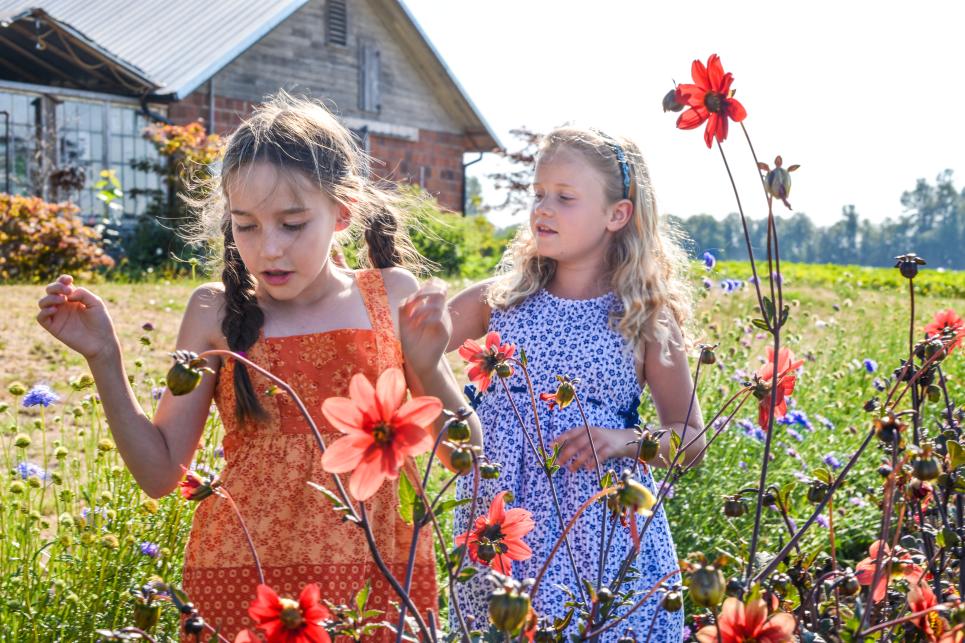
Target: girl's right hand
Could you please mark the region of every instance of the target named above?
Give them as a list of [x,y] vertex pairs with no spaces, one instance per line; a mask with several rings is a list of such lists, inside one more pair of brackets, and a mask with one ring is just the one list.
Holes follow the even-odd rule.
[[69,275],[63,275],[46,287],[46,295],[38,301],[40,311],[37,316],[38,322],[53,336],[89,360],[96,358],[117,345],[112,321],[102,300],[87,289],[73,286],[73,278]]

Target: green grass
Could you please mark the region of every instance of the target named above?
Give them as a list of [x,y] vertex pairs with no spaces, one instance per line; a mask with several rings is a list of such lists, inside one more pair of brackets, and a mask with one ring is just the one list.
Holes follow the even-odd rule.
[[[128,591],[156,575],[177,583],[193,507],[173,495],[153,503],[137,488],[112,446],[102,412],[89,389],[74,391],[67,382],[86,372],[83,362],[51,340],[33,320],[40,287],[3,286],[7,312],[0,320],[0,360],[4,365],[0,404],[0,454],[6,475],[0,495],[0,641],[94,641],[94,629],[130,625],[134,601]],[[793,407],[808,414],[814,431],[795,425],[804,440],[798,441],[783,424],[776,429],[770,481],[781,485],[795,480],[796,471],[809,476],[828,453],[845,462],[871,424],[871,416],[861,408],[874,393],[873,378],[886,378],[907,352],[908,316],[907,287],[894,270],[785,264],[785,300],[791,307],[784,343],[807,361],[797,383]],[[763,444],[735,426],[725,431],[708,452],[705,462],[679,483],[667,507],[681,558],[690,552],[742,554],[749,536],[753,513],[733,520],[722,516],[721,497],[755,485]],[[167,369],[180,315],[194,282],[158,282],[138,284],[99,284],[96,289],[110,304],[136,391],[149,410],[152,390]],[[755,370],[769,340],[748,329],[756,307],[750,288],[728,294],[717,288],[703,292],[696,313],[694,340],[720,344],[717,364],[702,371],[698,393],[707,419],[739,385],[740,373]],[[872,538],[870,526],[877,523],[878,454],[870,450],[835,500],[834,518],[839,556],[846,560],[858,559]],[[933,313],[948,306],[965,313],[965,275],[924,271],[917,280],[929,294],[917,298],[916,327],[918,333]],[[30,385],[42,380],[50,384],[64,399],[43,412],[22,408],[6,387],[16,379]],[[197,461],[219,470],[220,421],[212,414]],[[944,364],[953,398],[963,398],[964,351],[956,351]],[[774,551],[785,536],[778,514],[768,511],[761,549]],[[744,279],[750,274],[746,265],[722,262],[710,277]],[[47,469],[53,478],[22,480],[16,466],[25,460]],[[801,482],[793,493],[792,517],[800,521],[809,513]],[[827,551],[827,529],[817,526],[802,546]],[[168,637],[176,637],[177,615],[166,609],[158,631]],[[155,542],[161,550],[158,559],[141,553],[141,542]],[[735,420],[757,418],[752,399]],[[936,405],[930,405],[924,426],[933,434]],[[861,362],[867,357],[879,363],[878,373],[868,374]],[[446,477],[439,470],[430,487],[437,490]],[[15,446],[18,435],[29,437],[29,446]],[[150,333],[141,328],[146,321],[156,326]],[[445,523],[446,536],[451,542],[452,524]],[[834,428],[826,428],[817,417],[824,416]],[[645,417],[654,414],[645,403]]]

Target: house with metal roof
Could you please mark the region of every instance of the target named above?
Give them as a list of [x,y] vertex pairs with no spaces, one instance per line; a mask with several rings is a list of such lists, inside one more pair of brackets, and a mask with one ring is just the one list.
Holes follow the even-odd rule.
[[[0,189],[54,199],[61,197],[49,178],[65,167],[84,169],[88,187],[72,196],[84,212],[99,208],[92,185],[102,169],[114,169],[126,189],[157,189],[158,176],[134,167],[131,161],[155,159],[154,147],[140,136],[144,127],[156,120],[181,123],[202,119],[208,130],[225,134],[257,103],[279,89],[323,99],[357,135],[375,161],[374,173],[395,180],[419,183],[450,210],[462,211],[465,200],[465,168],[480,154],[499,147],[498,139],[401,0],[221,0],[212,3],[181,0],[0,0],[0,115],[3,119]],[[123,207],[127,217],[135,217],[146,208],[146,196],[127,196]]]

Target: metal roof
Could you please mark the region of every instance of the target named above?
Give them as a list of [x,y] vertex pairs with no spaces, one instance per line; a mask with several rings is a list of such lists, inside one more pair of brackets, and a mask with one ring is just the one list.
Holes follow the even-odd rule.
[[[141,76],[157,88],[152,92],[155,96],[179,100],[186,96],[310,0],[219,0],[215,2],[199,2],[195,0],[112,0],[108,1],[74,0],[0,0],[0,26],[30,16],[33,10],[40,10],[62,26],[75,31],[77,36],[110,55],[120,64],[141,72]],[[39,34],[47,30],[47,25],[40,25]]]

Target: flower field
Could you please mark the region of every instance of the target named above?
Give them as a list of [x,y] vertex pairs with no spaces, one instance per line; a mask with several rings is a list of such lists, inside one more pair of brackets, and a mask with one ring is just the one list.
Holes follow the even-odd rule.
[[[156,605],[145,607],[144,586],[155,575],[177,584],[193,505],[175,494],[155,502],[140,492],[118,458],[82,361],[52,343],[33,319],[37,287],[11,286],[2,288],[8,311],[0,322],[0,359],[4,364],[0,409],[0,455],[6,476],[0,491],[0,641],[96,641],[95,631],[151,622]],[[784,300],[791,309],[782,341],[802,362],[785,416],[775,422],[769,483],[781,501],[764,508],[758,552],[775,552],[812,510],[814,480],[830,480],[856,450],[878,414],[866,411],[865,404],[895,382],[895,372],[908,349],[908,283],[894,270],[861,269],[860,277],[849,267],[784,265]],[[681,559],[698,550],[708,557],[736,561],[746,558],[764,436],[758,424],[756,403],[743,407],[711,446],[702,465],[683,477],[667,497],[668,514]],[[701,294],[691,336],[695,343],[718,344],[715,364],[703,367],[698,392],[707,419],[761,367],[771,337],[753,325],[756,307],[747,264],[721,262],[708,271],[701,265],[693,271]],[[150,409],[169,365],[182,307],[194,283],[103,284],[98,289],[111,301],[128,368],[145,409]],[[833,531],[837,566],[859,568],[876,536],[881,509],[883,453],[873,446],[862,455],[824,514],[798,544],[805,556],[827,557]],[[947,309],[965,310],[960,275],[922,270],[919,278],[930,287],[916,298],[915,327],[918,338],[937,312]],[[222,465],[219,419],[213,411],[197,459],[197,471],[215,474]],[[952,399],[965,395],[965,355],[957,349],[943,361],[943,373]],[[177,637],[178,612],[165,602],[154,635],[166,641]],[[922,426],[933,435],[943,404],[927,401]],[[453,527],[449,513],[441,525],[449,542],[468,526]],[[640,416],[652,421],[655,414],[644,399]],[[430,479],[429,493],[442,486],[441,472]],[[725,604],[721,619],[739,608]],[[464,365],[452,356],[461,378]],[[726,575],[740,575],[739,562]],[[758,609],[752,601],[739,609]]]

